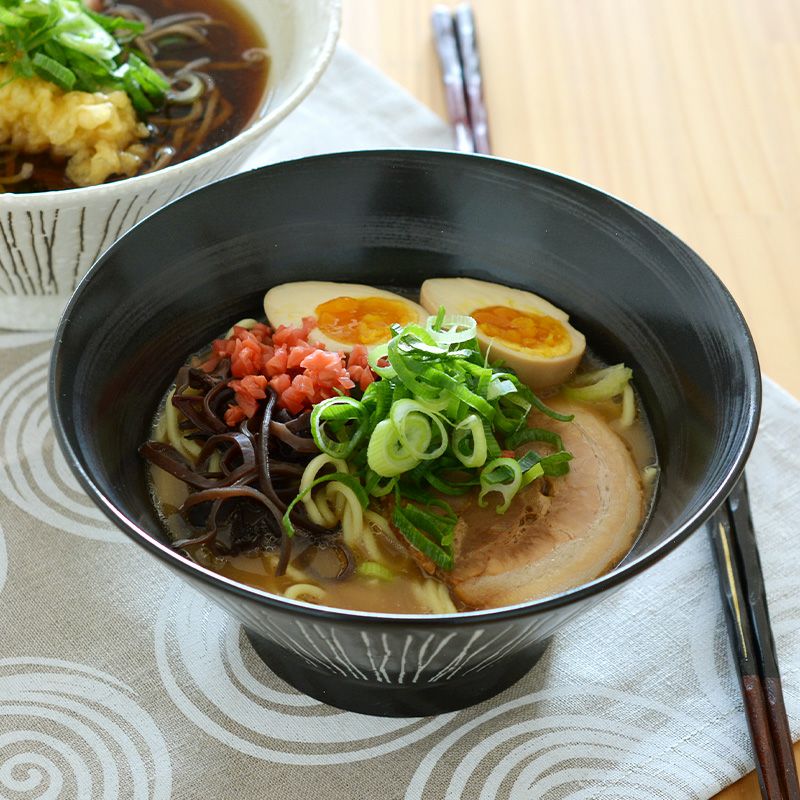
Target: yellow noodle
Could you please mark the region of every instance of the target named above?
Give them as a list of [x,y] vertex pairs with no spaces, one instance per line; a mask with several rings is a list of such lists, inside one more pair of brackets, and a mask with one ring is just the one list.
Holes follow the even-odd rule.
[[[285,576],[296,583],[306,583],[309,579],[308,575],[290,564],[286,565]],[[277,565],[278,559],[278,554],[269,554],[262,557],[263,561],[268,572],[273,574]]]
[[[331,528],[339,522],[339,518],[331,509],[325,499],[327,495],[323,492],[312,492],[304,497],[302,501],[309,519],[316,524]],[[343,460],[333,458],[325,454],[320,454],[307,465],[303,473],[299,488],[300,492],[306,490],[318,476],[321,471],[329,465],[333,466],[335,471],[347,473],[348,469],[347,465]]]
[[627,428],[631,426],[635,419],[636,408],[635,407],[635,400],[633,390],[629,383],[627,384],[623,392],[622,401],[622,409],[621,416],[619,420],[620,427]]
[[[377,513],[370,511],[362,511],[362,523],[359,537],[359,546],[368,559],[382,564],[390,568],[392,566],[386,562],[380,547],[376,539],[375,534],[381,535],[388,534],[388,523]],[[386,524],[385,526],[375,521],[376,518]]]
[[284,591],[284,596],[289,599],[300,600],[300,599],[312,602],[323,602],[326,596],[326,592],[319,587],[312,584],[304,583],[298,583],[293,585]]
[[398,542],[397,536],[392,529],[387,519],[379,513],[369,510],[363,511],[366,526],[368,526],[371,532],[381,534],[391,541]]
[[426,578],[420,583],[414,583],[414,589],[418,599],[428,612],[433,613],[452,613],[456,612],[456,608],[451,599],[445,585],[432,578]]
[[193,462],[197,459],[202,449],[200,445],[193,441],[185,437],[179,426],[179,415],[177,410],[172,403],[172,398],[175,392],[174,387],[167,395],[165,406],[165,415],[168,442],[180,452],[186,456]]
[[333,481],[328,485],[326,495],[331,496],[335,493],[339,493],[345,498],[346,504],[341,515],[342,534],[345,542],[351,549],[359,547],[362,539],[364,525],[362,508],[357,497],[352,489],[337,481]]

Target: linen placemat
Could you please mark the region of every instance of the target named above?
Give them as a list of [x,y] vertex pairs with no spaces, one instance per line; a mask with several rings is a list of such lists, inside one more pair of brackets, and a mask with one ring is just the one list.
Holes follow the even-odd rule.
[[[0,799],[95,800],[300,799],[331,800],[501,798],[640,798],[644,800],[706,798],[754,768],[735,676],[730,659],[707,535],[702,529],[670,556],[555,635],[544,658],[521,682],[492,700],[469,710],[427,719],[379,719],[339,711],[297,693],[270,673],[253,653],[239,626],[110,526],[78,487],[54,442],[47,409],[46,376],[51,339],[47,333],[0,333]],[[800,512],[800,404],[767,380],[763,418],[748,475],[789,712],[796,738],[800,733],[800,599],[796,574],[800,551],[796,528]],[[437,117],[342,46],[318,89],[271,137],[249,166],[317,152],[391,146],[450,147],[450,132]]]

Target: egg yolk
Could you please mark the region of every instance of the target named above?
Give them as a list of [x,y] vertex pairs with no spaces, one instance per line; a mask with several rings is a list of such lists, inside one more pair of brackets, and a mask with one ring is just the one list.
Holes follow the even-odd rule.
[[515,347],[532,351],[538,355],[549,358],[567,354],[571,348],[571,340],[563,324],[559,321],[547,315],[528,312],[503,306],[491,306],[474,310],[471,315],[476,320],[479,329],[488,337],[499,339]]
[[372,345],[388,341],[392,335],[388,327],[394,323],[405,325],[416,317],[403,301],[382,297],[355,298],[344,296],[331,299],[317,306],[315,313],[318,328],[329,337],[339,342],[350,344]]

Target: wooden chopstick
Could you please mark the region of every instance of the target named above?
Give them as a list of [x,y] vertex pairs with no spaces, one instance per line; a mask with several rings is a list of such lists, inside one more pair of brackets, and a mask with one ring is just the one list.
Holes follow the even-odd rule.
[[483,84],[476,38],[474,15],[471,6],[467,3],[460,4],[454,13],[454,21],[463,74],[468,114],[476,152],[487,154],[491,153],[489,137],[488,118],[483,96]]
[[454,131],[456,149],[463,152],[476,152],[468,113],[463,72],[457,44],[453,18],[448,7],[438,5],[433,8],[431,19],[445,90],[445,99],[449,118]]
[[744,475],[712,520],[712,539],[727,627],[739,677],[746,716],[756,758],[757,773],[762,796],[771,800],[800,800],[800,793],[793,755],[791,736],[785,709],[761,566],[750,511],[746,482]]
[[790,800],[800,800],[800,786],[794,759],[792,741],[784,701],[773,634],[769,616],[763,573],[751,514],[748,490],[744,475],[728,498],[727,504],[733,527],[746,587],[752,627],[756,638],[759,669],[765,693],[772,741],[776,751],[779,773],[786,790],[786,797]]

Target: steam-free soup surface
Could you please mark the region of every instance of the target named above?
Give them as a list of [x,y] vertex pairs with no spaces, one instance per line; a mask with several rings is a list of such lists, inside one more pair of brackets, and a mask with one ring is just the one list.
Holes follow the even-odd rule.
[[[587,351],[584,336],[570,325],[568,314],[532,292],[465,278],[443,278],[424,281],[417,298],[364,285],[314,281],[283,284],[267,291],[263,307],[270,324],[245,319],[180,368],[151,441],[139,450],[152,466],[155,496],[177,548],[228,577],[286,597],[324,605],[378,612],[441,613],[508,606],[556,594],[590,581],[616,565],[630,549],[647,515],[658,468],[644,409],[638,406],[632,370],[622,364],[604,366]],[[510,343],[500,360],[491,353],[499,339]]]
[[[482,605],[468,603],[455,591],[438,580],[436,588],[431,586],[432,580],[405,546],[393,537],[377,538],[383,559],[398,576],[390,581],[354,576],[345,581],[327,580],[315,574],[312,581],[324,590],[324,600],[299,594],[298,598],[346,609],[392,613],[430,613],[446,597],[452,601],[454,610],[472,610]],[[613,567],[632,546],[651,505],[655,488],[654,480],[657,461],[652,435],[642,407],[638,404],[636,420],[630,427],[620,428],[615,421],[620,413],[616,402],[601,404],[576,404],[607,421],[610,436],[619,436],[629,452],[636,470],[643,476],[644,493],[641,499],[641,519],[624,546],[600,556],[601,564],[594,563],[594,573],[598,574]],[[229,578],[281,596],[294,585],[310,579],[307,572],[290,566],[287,576],[275,577],[276,553],[247,553],[221,558],[214,557],[205,547],[191,548],[193,558]],[[525,518],[526,511],[542,491],[541,480],[521,492],[514,500],[508,512],[502,516],[493,511],[493,505],[483,508],[479,507],[474,496],[460,499],[456,504],[464,519],[475,528],[488,531],[494,526],[499,530]],[[157,468],[150,468],[154,497],[173,539],[181,539],[193,535],[177,510],[188,494],[185,484]],[[599,359],[586,355],[583,368],[593,370],[602,366]],[[552,541],[542,541],[541,546],[546,558],[552,547]],[[563,399],[557,394],[545,399],[556,406]],[[582,582],[582,575],[568,581],[569,586]],[[580,460],[571,463],[572,470],[581,470]],[[549,427],[557,429],[566,423],[550,423]],[[534,417],[536,424],[549,425],[538,417]],[[163,429],[154,433],[163,438]]]

